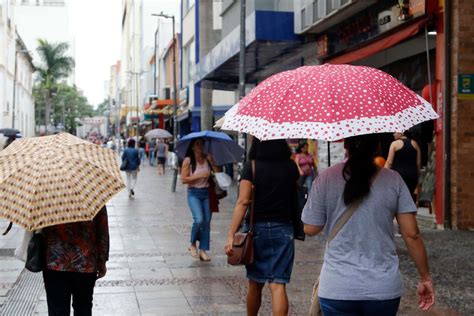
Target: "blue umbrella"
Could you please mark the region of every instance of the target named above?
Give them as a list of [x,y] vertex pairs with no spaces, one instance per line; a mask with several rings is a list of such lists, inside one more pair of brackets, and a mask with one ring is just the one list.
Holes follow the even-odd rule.
[[179,140],[176,150],[179,158],[184,159],[190,144],[194,139],[201,138],[205,140],[204,148],[205,154],[211,153],[217,165],[223,165],[229,163],[240,161],[244,153],[244,149],[237,144],[230,136],[224,133],[211,131],[202,131],[188,134]]

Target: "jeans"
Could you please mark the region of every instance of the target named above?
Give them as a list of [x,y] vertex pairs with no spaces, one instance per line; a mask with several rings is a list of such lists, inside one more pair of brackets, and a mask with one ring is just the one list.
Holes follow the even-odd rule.
[[396,316],[400,302],[400,298],[388,300],[362,300],[358,301],[336,300],[320,298],[320,304],[322,312],[324,316],[376,316],[380,315],[389,316]]
[[190,237],[191,244],[195,244],[199,240],[199,250],[210,250],[210,226],[212,215],[209,204],[208,189],[206,188],[188,188],[188,202],[192,215],[193,219],[193,223],[191,233],[191,239]]
[[314,179],[312,175],[308,175],[310,176],[300,176],[300,184],[308,189],[308,193],[310,190]]
[[149,155],[149,162],[150,166],[154,166],[155,164],[155,152],[154,150],[150,150]]
[[138,170],[128,171],[128,170],[126,171],[127,187],[129,194],[131,194],[131,190],[133,190],[134,189],[137,182],[137,178]]
[[47,298],[48,312],[49,316],[70,316],[71,295],[73,300],[72,306],[73,306],[75,316],[88,316],[92,315],[93,299],[93,292],[96,280],[96,273],[62,272],[64,271],[43,270],[43,277]]
[[139,151],[139,155],[141,162],[147,161],[146,160],[146,153],[145,148],[141,148],[140,146]]

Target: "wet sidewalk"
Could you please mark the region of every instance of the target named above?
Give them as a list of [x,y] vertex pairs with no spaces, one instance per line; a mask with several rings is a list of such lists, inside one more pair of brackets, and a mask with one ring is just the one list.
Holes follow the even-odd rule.
[[[164,176],[159,176],[156,169],[145,165],[139,175],[135,199],[130,200],[125,191],[116,196],[108,205],[111,242],[111,250],[107,276],[97,282],[94,299],[94,315],[184,315],[188,314],[217,315],[245,315],[245,304],[246,282],[244,268],[227,266],[223,249],[237,188],[231,189],[227,198],[222,201],[220,213],[214,214],[212,223],[210,263],[201,262],[191,257],[187,252],[189,234],[191,227],[191,215],[187,205],[185,187],[178,182],[177,193],[171,193],[171,171]],[[21,274],[23,264],[7,254],[0,257],[0,315],[47,315],[47,308],[40,274],[32,274],[26,271]],[[307,314],[312,283],[317,277],[322,261],[323,241],[319,239],[310,239],[304,242],[297,241],[296,263],[288,290],[291,306],[290,314],[303,315]],[[400,315],[456,315],[442,302],[436,310],[430,313],[420,313],[416,311],[413,285],[409,288],[403,300]],[[13,234],[7,239],[0,236],[0,247],[11,249],[16,245],[18,234]],[[269,293],[266,289],[261,315],[270,315]],[[415,270],[414,265],[404,264],[403,269]],[[404,274],[408,279],[412,274]],[[19,314],[20,306],[23,312]]]

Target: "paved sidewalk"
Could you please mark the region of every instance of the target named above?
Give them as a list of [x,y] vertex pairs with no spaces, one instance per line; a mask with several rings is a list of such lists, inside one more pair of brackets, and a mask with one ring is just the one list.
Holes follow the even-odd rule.
[[[236,188],[231,189],[227,198],[222,201],[220,214],[215,214],[212,221],[211,248],[212,263],[204,263],[190,257],[187,251],[191,221],[191,217],[187,204],[185,187],[179,183],[175,194],[171,193],[171,171],[164,176],[158,176],[156,169],[145,165],[140,172],[134,200],[130,200],[125,191],[117,195],[108,205],[111,242],[111,251],[107,276],[97,283],[94,299],[94,315],[183,315],[187,314],[224,315],[245,315],[245,302],[246,282],[244,268],[227,266],[223,248],[236,194]],[[32,274],[26,271],[19,277],[23,264],[7,255],[0,257],[0,314],[19,315],[9,312],[20,306],[29,306],[25,314],[47,315],[47,308],[40,274]],[[321,264],[324,242],[320,239],[310,239],[305,242],[297,242],[296,260],[292,280],[288,289],[291,305],[291,315],[306,315],[312,283],[317,277]],[[400,315],[456,315],[441,305],[432,313],[418,313],[415,307],[414,289],[410,288],[403,299]],[[15,248],[19,236],[13,232],[8,239],[0,236],[0,248]],[[269,294],[266,289],[261,315],[270,315]],[[5,222],[0,222],[1,228]],[[414,269],[413,265],[407,269]]]

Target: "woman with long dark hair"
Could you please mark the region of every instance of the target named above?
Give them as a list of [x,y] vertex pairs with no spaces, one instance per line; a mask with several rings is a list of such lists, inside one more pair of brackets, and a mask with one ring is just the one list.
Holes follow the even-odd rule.
[[408,189],[400,175],[393,171],[377,167],[373,162],[379,146],[378,135],[365,135],[346,139],[345,146],[348,153],[347,161],[327,169],[320,173],[314,184],[303,212],[302,219],[305,224],[305,232],[309,235],[316,235],[324,229],[327,236],[332,232],[338,219],[351,208],[356,210],[327,247],[320,276],[319,291],[320,305],[325,316],[338,315],[396,315],[403,292],[403,286],[399,270],[399,264],[394,237],[393,219],[396,218],[409,253],[418,269],[420,278],[418,288],[419,304],[421,309],[428,310],[434,303],[434,290],[428,266],[427,254],[416,221],[416,207]]
[[[287,315],[289,306],[286,291],[286,285],[290,280],[294,258],[294,234],[292,222],[296,210],[294,206],[297,182],[299,174],[296,164],[291,158],[291,152],[285,140],[276,140],[260,142],[255,137],[249,155],[249,161],[244,166],[241,177],[239,198],[235,207],[226,245],[225,250],[228,255],[232,254],[233,239],[241,224],[251,199],[252,184],[255,184],[254,219],[254,262],[246,267],[249,284],[247,298],[247,315],[257,315],[261,304],[262,289],[267,282],[271,290],[273,315]],[[253,176],[252,161],[255,161],[255,179]]]
[[[212,213],[210,209],[209,192],[209,179],[212,171],[219,172],[219,167],[215,165],[214,161],[211,155],[206,156],[204,152],[204,139],[199,138],[192,141],[189,146],[187,153],[182,165],[181,176],[182,182],[188,185],[188,203],[192,214],[193,220],[190,243],[188,250],[193,257],[198,258],[203,261],[210,261],[211,259],[207,253],[210,249],[210,234]],[[198,249],[197,242],[199,242],[199,254]]]

